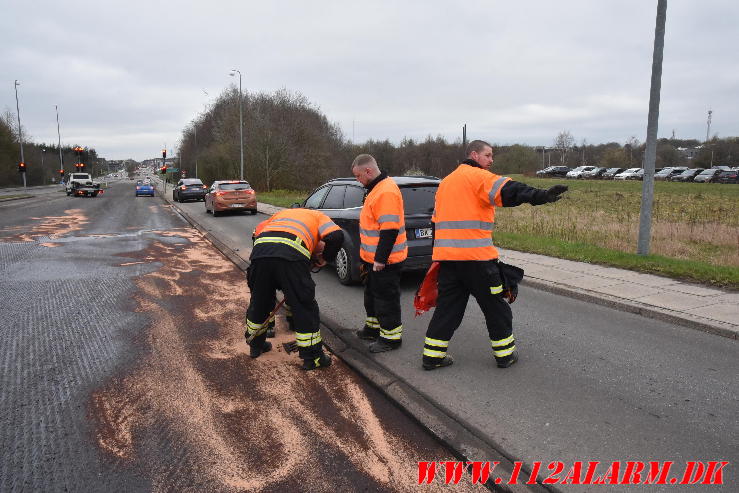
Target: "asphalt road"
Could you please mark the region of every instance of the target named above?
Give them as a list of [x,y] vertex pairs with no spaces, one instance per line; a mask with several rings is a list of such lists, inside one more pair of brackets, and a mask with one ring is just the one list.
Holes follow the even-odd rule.
[[[423,276],[409,273],[402,280],[404,340],[401,350],[374,356],[376,360],[495,443],[513,459],[549,462],[597,461],[673,461],[680,468],[688,461],[725,460],[731,463],[724,471],[725,487],[712,487],[711,491],[739,491],[739,342],[577,300],[522,287],[514,310],[514,333],[522,359],[512,369],[496,369],[491,355],[482,314],[473,299],[469,304],[465,319],[449,346],[455,361],[453,367],[426,373],[420,368],[422,345],[430,314],[413,318],[412,298]],[[343,287],[329,268],[315,276],[322,315],[347,328],[359,329],[363,323],[362,287]],[[215,218],[205,214],[202,202],[177,204],[243,257],[248,259],[251,231],[265,216],[232,215]],[[663,487],[651,486],[650,491],[681,491],[681,487],[668,485]],[[592,491],[588,488],[559,487],[566,491]],[[687,491],[696,491],[694,487],[682,487]],[[630,490],[625,486],[613,490]]]
[[[451,453],[335,357],[331,369],[303,373],[297,358],[277,348],[256,360],[249,359],[243,339],[243,315],[248,296],[243,274],[158,198],[134,198],[133,182],[120,181],[98,198],[74,198],[61,194],[0,204],[0,388],[0,491],[416,491],[418,460],[453,460]],[[276,344],[293,338],[279,317]],[[454,490],[478,490],[467,483]]]

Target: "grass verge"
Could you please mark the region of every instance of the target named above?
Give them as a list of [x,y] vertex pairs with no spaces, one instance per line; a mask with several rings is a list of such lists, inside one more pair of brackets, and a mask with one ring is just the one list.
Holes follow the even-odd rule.
[[0,201],[4,201],[11,200],[29,198],[33,197],[33,195],[27,194],[14,194],[12,195],[0,195]]
[[508,249],[539,254],[571,260],[599,264],[647,273],[734,289],[739,289],[739,268],[714,265],[698,261],[670,258],[657,255],[644,256],[605,248],[586,243],[570,242],[527,234],[495,232],[495,245]]
[[269,192],[257,192],[257,201],[281,207],[289,207],[294,203],[298,202],[299,203],[303,201],[307,196],[309,192],[298,191],[294,190],[273,190]]

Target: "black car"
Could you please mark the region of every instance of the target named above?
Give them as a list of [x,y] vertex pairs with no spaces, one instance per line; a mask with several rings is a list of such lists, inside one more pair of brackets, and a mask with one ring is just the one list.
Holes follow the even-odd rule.
[[718,183],[729,184],[734,184],[739,183],[738,174],[739,176],[739,171],[735,170],[731,170],[729,171],[720,171],[715,181]]
[[607,168],[603,167],[597,167],[591,171],[585,172],[581,175],[585,179],[601,179],[603,174],[607,171]]
[[537,171],[536,175],[540,177],[565,177],[568,172],[571,171],[571,168],[564,166],[551,166],[541,170]]
[[706,170],[703,168],[695,168],[686,170],[680,174],[671,176],[668,180],[670,181],[683,182],[692,182],[696,176]]
[[625,168],[608,168],[601,176],[602,179],[612,179],[618,174],[626,170]]
[[207,187],[205,187],[201,180],[196,178],[188,178],[186,179],[180,179],[173,191],[173,200],[180,202],[183,202],[189,200],[204,200],[207,192]]
[[[352,284],[359,281],[359,267],[360,263],[359,250],[359,218],[366,190],[354,177],[331,180],[317,189],[302,203],[293,206],[319,210],[331,218],[344,232],[345,237],[344,244],[336,258],[335,264],[338,277],[342,284]],[[440,182],[439,178],[428,176],[397,176],[392,178],[398,185],[403,197],[405,213],[405,225],[408,247],[408,257],[404,263],[404,270],[427,269],[431,262],[432,244],[432,230],[431,219],[433,211],[435,195]]]

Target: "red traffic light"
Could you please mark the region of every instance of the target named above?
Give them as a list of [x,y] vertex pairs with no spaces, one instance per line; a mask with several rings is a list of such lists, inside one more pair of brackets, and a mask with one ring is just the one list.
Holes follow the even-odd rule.
[[26,172],[26,165],[24,162],[20,162],[18,166],[18,171],[24,173]]
[[60,176],[62,176],[63,177],[65,173],[66,172],[62,169],[60,169],[59,172]]
[[163,159],[166,159],[166,155],[167,153],[166,149],[163,149],[162,151],[162,155]]

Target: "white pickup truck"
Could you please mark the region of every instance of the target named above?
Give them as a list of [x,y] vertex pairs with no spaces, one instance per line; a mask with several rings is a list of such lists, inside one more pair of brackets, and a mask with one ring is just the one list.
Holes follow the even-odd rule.
[[90,174],[86,173],[72,173],[66,185],[66,190],[67,196],[73,195],[78,196],[90,196],[95,197],[103,191],[100,188],[100,184],[94,183]]

